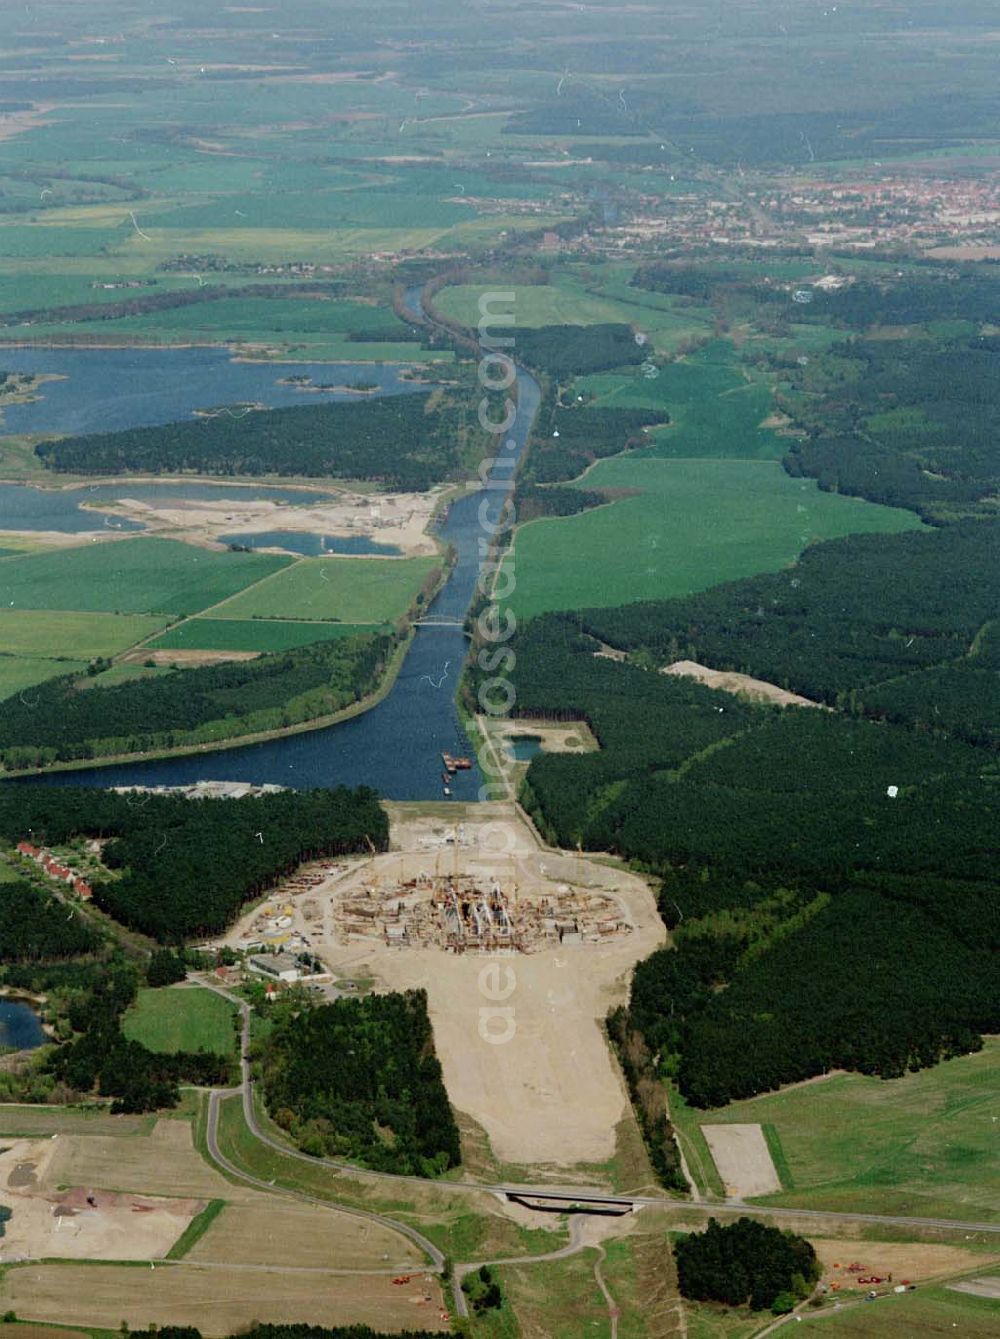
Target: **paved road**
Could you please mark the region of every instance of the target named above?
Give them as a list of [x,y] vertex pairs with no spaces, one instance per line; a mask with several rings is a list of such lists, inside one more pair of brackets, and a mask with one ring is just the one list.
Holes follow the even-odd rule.
[[[592,1186],[559,1186],[531,1184],[485,1183],[462,1180],[432,1182],[437,1189],[459,1193],[507,1195],[516,1194],[570,1204],[598,1200],[603,1204],[624,1207],[653,1207],[691,1214],[721,1217],[751,1214],[757,1217],[788,1219],[807,1223],[821,1221],[857,1226],[911,1227],[1000,1235],[1000,1222],[978,1222],[944,1218],[854,1213],[749,1204],[739,1200],[688,1202],[661,1195],[617,1195],[603,1192]],[[272,1138],[259,1126],[253,1104],[253,1085],[247,1053],[249,1045],[250,1008],[247,1002],[205,979],[204,984],[237,1006],[242,1014],[242,1098],[246,1124],[257,1139],[281,1154],[314,1165],[318,1163],[363,1179],[386,1181],[393,1185],[409,1183],[427,1187],[426,1178],[373,1171],[332,1159],[319,1159],[300,1152]]]

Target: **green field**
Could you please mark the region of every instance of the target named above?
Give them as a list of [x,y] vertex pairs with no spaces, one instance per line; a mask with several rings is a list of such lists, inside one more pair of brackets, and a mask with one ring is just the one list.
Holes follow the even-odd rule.
[[711,313],[699,307],[678,307],[675,298],[630,287],[628,280],[633,266],[595,266],[556,274],[544,285],[496,283],[446,287],[438,292],[433,300],[439,312],[469,327],[477,327],[480,319],[480,298],[485,294],[514,293],[513,302],[491,301],[490,311],[513,314],[514,322],[508,332],[516,339],[517,329],[556,325],[587,325],[605,323],[630,323],[648,336],[652,349],[661,352],[674,351],[683,340],[706,337],[711,328]]
[[579,483],[587,489],[639,489],[641,494],[572,517],[531,522],[517,532],[514,551],[506,562],[515,564],[516,590],[511,602],[519,619],[550,610],[612,605],[686,595],[722,582],[787,566],[812,541],[863,532],[896,532],[916,528],[921,524],[912,513],[820,491],[814,481],[790,478],[774,461],[668,460],[623,456],[598,463]]
[[214,611],[217,618],[227,619],[336,620],[351,624],[380,624],[394,621],[404,615],[430,573],[441,564],[437,558],[406,559],[328,558],[304,559],[260,585],[233,598]]
[[602,407],[665,410],[670,416],[669,426],[655,431],[655,446],[641,454],[667,458],[779,459],[788,451],[789,441],[762,425],[772,411],[771,391],[762,377],[753,378],[738,365],[731,344],[714,340],[686,358],[659,368],[656,377],[648,378],[637,368],[579,378],[574,390],[593,397],[593,403]]
[[0,655],[0,701],[53,677],[83,671],[86,667],[86,662],[74,660],[57,660],[48,658],[21,657]]
[[[834,1334],[839,1339],[913,1339],[917,1336],[951,1335],[993,1337],[1000,1331],[1000,1301],[959,1292],[947,1287],[932,1287],[901,1295],[886,1296],[870,1304],[861,1303],[842,1307],[834,1314],[829,1307],[815,1313],[804,1312],[804,1319],[822,1321],[816,1328],[817,1335]],[[983,1268],[983,1276],[996,1276],[996,1269]]]
[[371,632],[372,627],[338,623],[280,621],[275,619],[254,618],[250,619],[196,618],[173,627],[149,644],[149,650],[201,650],[277,652],[289,650],[315,642],[351,635],[359,631]]
[[761,1202],[852,1212],[866,1212],[981,1220],[996,1219],[1000,1213],[1000,1169],[993,1154],[996,1139],[997,1065],[1000,1060],[1000,1041],[991,1038],[980,1053],[951,1060],[890,1082],[854,1074],[837,1076],[707,1112],[696,1111],[673,1099],[673,1117],[692,1156],[692,1172],[709,1156],[697,1126],[708,1123],[762,1123],[782,1153],[779,1168],[788,1189]]
[[71,610],[128,614],[191,614],[210,606],[289,564],[293,560],[282,556],[230,552],[218,553],[173,541],[153,538],[138,538],[0,559],[0,579],[7,607],[17,610]]
[[152,1051],[169,1053],[182,1050],[192,1052],[203,1050],[225,1055],[234,1054],[237,1038],[233,1025],[234,1009],[221,997],[206,989],[166,987],[140,990],[135,1003],[126,1014],[123,1021],[123,1031],[127,1038],[142,1044]]
[[17,609],[1,609],[0,614],[0,647],[4,654],[29,657],[36,656],[72,655],[74,659],[85,660],[117,654],[163,627],[165,619],[157,617],[64,611],[40,611]]

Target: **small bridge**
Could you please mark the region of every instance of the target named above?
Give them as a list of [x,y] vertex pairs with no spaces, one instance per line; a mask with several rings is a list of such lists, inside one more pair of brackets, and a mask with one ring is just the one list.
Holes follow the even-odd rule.
[[436,627],[454,630],[464,630],[464,620],[460,619],[441,616],[431,616],[413,620],[413,627]]

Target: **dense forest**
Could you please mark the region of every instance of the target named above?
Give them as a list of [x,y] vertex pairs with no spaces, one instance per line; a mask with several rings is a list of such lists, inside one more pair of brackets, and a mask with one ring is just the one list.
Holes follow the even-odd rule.
[[[519,475],[519,497],[530,487],[564,482],[579,477],[593,462],[645,444],[645,429],[669,420],[664,411],[599,408],[574,405],[566,407],[561,404],[556,389],[551,389],[541,404],[533,428],[529,451]],[[569,514],[557,510],[552,514]]]
[[232,800],[189,800],[176,795],[122,794],[102,790],[38,786],[10,783],[0,786],[0,836],[12,844],[27,837],[39,845],[58,845],[78,836],[110,838],[102,853],[110,877],[93,881],[95,904],[124,924],[168,944],[219,932],[229,924],[245,901],[264,892],[305,860],[388,846],[388,822],[374,792],[366,788],[289,792]]
[[54,896],[25,881],[0,882],[0,963],[36,963],[82,955],[94,950],[99,942],[97,936],[75,916],[67,916],[66,909]]
[[821,1267],[812,1245],[803,1237],[742,1217],[735,1222],[724,1226],[711,1218],[705,1231],[682,1236],[674,1246],[681,1295],[692,1300],[721,1302],[729,1306],[749,1305],[752,1310],[773,1309],[777,1315],[790,1312],[798,1301],[804,1300],[820,1277]]
[[306,1152],[356,1160],[379,1171],[430,1176],[460,1163],[459,1135],[436,1057],[425,991],[369,995],[306,1009],[276,1025],[259,1047],[263,1091],[272,1116]]
[[42,886],[36,881],[0,884],[0,984],[46,997],[45,1015],[60,1046],[39,1050],[26,1063],[0,1075],[0,1101],[80,1101],[93,1097],[112,1098],[112,1112],[137,1112],[174,1107],[179,1099],[178,1083],[222,1086],[232,1081],[231,1062],[217,1054],[202,1052],[157,1053],[123,1037],[121,1021],[142,983],[157,984],[156,974],[123,956],[107,936],[82,921],[79,913]]
[[312,644],[288,652],[263,655],[253,660],[209,665],[100,688],[75,675],[51,679],[37,687],[30,702],[16,696],[5,702],[0,722],[0,758],[10,771],[57,762],[173,748],[280,728],[329,716],[373,692],[396,643],[390,635],[366,633]]
[[750,674],[844,711],[908,723],[925,732],[949,733],[978,744],[993,742],[1000,713],[1000,638],[988,632],[1000,606],[1000,522],[966,522],[943,529],[886,536],[853,536],[809,547],[791,568],[718,586],[687,598],[586,611],[577,616],[580,629],[606,643],[627,650],[637,663],[661,666],[682,658],[700,661],[716,668]]
[[622,322],[587,325],[558,325],[519,329],[517,336],[517,358],[555,378],[565,378],[641,362],[649,355],[642,339],[638,339],[630,326]]
[[[905,274],[891,271],[876,279],[861,278],[832,289],[812,288],[810,303],[793,307],[796,325],[829,325],[849,331],[863,332],[880,327],[901,327],[948,321],[993,323],[1000,306],[1000,276],[980,265],[943,265],[927,263],[909,268]],[[756,273],[715,262],[699,264],[654,261],[640,266],[631,280],[636,288],[676,295],[712,305],[721,316],[771,319],[790,314],[793,286],[761,282]]]
[[[676,932],[676,949],[654,955],[636,971],[630,1011],[611,1026],[635,1094],[651,1070],[674,1075],[690,1102],[715,1106],[837,1065],[890,1076],[978,1046],[981,1034],[999,1026],[989,953],[999,937],[994,863],[997,771],[988,730],[954,709],[934,710],[940,676],[971,665],[996,695],[997,524],[969,522],[938,531],[850,538],[814,547],[794,567],[684,599],[538,617],[522,630],[516,644],[517,710],[525,716],[587,720],[601,751],[581,757],[542,753],[531,762],[521,798],[548,839],[564,846],[616,851],[662,877],[661,912]],[[680,657],[751,673],[837,707],[834,711],[763,706],[655,670]],[[638,1101],[650,1146],[670,1148],[660,1112]],[[627,653],[624,663],[596,654],[607,644]]]
[[420,392],[374,398],[355,403],[315,404],[259,411],[239,418],[223,415],[113,432],[91,434],[40,443],[35,450],[42,463],[51,470],[93,475],[139,472],[161,475],[188,471],[211,475],[273,475],[367,479],[401,489],[423,490],[456,474],[462,462],[464,411],[450,400],[441,404],[435,394]]
[[889,505],[908,507],[930,521],[946,522],[962,516],[994,514],[993,502],[1000,485],[1000,336],[973,335],[951,340],[857,340],[835,347],[790,375],[791,386],[777,395],[778,404],[808,431],[806,439],[794,444],[785,462],[788,472],[816,478],[821,488],[861,496]]

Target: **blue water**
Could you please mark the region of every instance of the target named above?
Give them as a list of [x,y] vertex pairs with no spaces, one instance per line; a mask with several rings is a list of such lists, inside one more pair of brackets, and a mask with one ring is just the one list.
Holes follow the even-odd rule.
[[541,738],[534,736],[517,736],[508,738],[506,744],[506,750],[510,758],[516,761],[529,761],[541,752]]
[[402,552],[398,546],[377,543],[365,536],[338,537],[291,531],[267,531],[226,534],[219,536],[220,542],[227,544],[237,544],[252,548],[276,547],[307,556],[318,556],[324,553],[344,555],[369,555],[398,556]]
[[[197,410],[248,402],[274,407],[314,403],[317,398],[278,381],[299,374],[326,383],[346,385],[360,377],[378,384],[380,395],[416,393],[427,388],[403,378],[404,366],[388,364],[274,363],[236,363],[227,349],[202,347],[190,349],[3,348],[0,352],[0,367],[9,372],[57,374],[67,379],[41,384],[38,402],[5,406],[1,431],[8,434],[37,433],[71,435],[119,430],[183,420]],[[321,402],[358,400],[351,392],[324,392]]]
[[21,1001],[0,998],[0,1048],[12,1047],[19,1050],[38,1048],[47,1040],[38,1017],[29,1005]]
[[[471,748],[458,716],[454,695],[469,643],[460,627],[418,627],[398,678],[386,698],[371,710],[338,725],[255,744],[175,758],[58,773],[27,779],[28,784],[108,786],[127,785],[186,785],[202,779],[237,780],[299,788],[367,784],[394,800],[428,800],[442,797],[442,752],[471,756]],[[453,505],[438,531],[442,539],[455,547],[457,558],[452,574],[427,611],[433,617],[463,620],[472,599],[480,569],[480,541],[485,532],[479,509],[485,506],[487,521],[498,519],[506,493],[498,489],[468,494]],[[518,419],[505,440],[513,444],[504,454],[515,462],[520,458],[540,401],[540,387],[530,375],[520,372]],[[484,779],[477,766],[456,774],[449,784],[456,800],[475,801]],[[514,470],[504,469],[498,478],[508,480]]]
[[331,494],[325,492],[253,485],[249,487],[181,482],[144,484],[125,481],[120,483],[69,488],[38,488],[24,485],[0,484],[0,530],[52,531],[79,533],[104,528],[136,532],[146,528],[142,523],[111,514],[81,508],[85,502],[89,508],[104,502],[125,498],[152,503],[176,500],[267,500],[295,505],[307,505],[330,501]]

